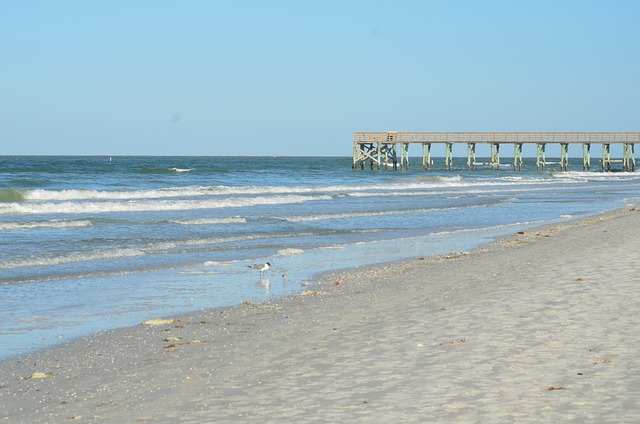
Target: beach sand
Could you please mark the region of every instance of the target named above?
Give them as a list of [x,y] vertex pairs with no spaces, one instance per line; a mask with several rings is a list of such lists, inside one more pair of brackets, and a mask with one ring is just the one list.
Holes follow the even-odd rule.
[[638,274],[640,211],[630,207],[610,214],[512,235],[479,250],[340,272],[323,276],[304,293],[264,304],[246,304],[95,335],[0,363],[0,422],[23,423],[82,422],[293,422],[297,423],[402,422],[640,422],[640,278]]

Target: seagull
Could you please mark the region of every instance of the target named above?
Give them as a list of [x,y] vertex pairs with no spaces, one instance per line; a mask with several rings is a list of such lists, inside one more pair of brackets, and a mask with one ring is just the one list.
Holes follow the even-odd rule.
[[259,271],[261,276],[263,276],[263,274],[266,270],[270,268],[271,264],[268,262],[264,263],[266,264],[256,264],[248,266],[248,267]]

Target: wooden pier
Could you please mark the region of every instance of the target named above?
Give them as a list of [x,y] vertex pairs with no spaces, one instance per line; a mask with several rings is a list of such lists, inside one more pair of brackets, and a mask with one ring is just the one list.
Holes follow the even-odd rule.
[[[523,144],[535,144],[537,153],[536,165],[538,170],[546,168],[546,144],[560,144],[560,168],[567,171],[569,160],[569,144],[582,144],[583,162],[583,170],[591,170],[591,144],[598,144],[602,145],[601,171],[611,171],[611,164],[617,162],[622,163],[622,171],[635,171],[634,145],[640,142],[640,132],[354,132],[353,169],[357,169],[358,165],[364,170],[366,161],[370,162],[371,170],[376,164],[377,168],[409,169],[409,144],[418,144],[422,146],[422,162],[423,170],[429,170],[432,164],[431,155],[432,144],[445,144],[445,169],[453,170],[453,144],[467,144],[467,168],[474,169],[480,165],[489,166],[493,169],[500,169],[500,144],[512,144],[514,149],[513,170],[521,170],[523,163]],[[476,158],[476,144],[489,144],[491,149],[491,158],[489,163],[477,163]],[[611,159],[611,144],[621,144],[623,148],[623,159]],[[398,150],[401,156],[398,162]]]

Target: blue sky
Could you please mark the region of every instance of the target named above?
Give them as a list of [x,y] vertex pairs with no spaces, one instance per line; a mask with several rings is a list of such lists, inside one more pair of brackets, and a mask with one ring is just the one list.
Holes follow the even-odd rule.
[[314,155],[351,156],[353,131],[636,131],[640,129],[640,26],[640,1],[343,1],[165,1],[159,0],[119,1],[21,1],[0,2],[0,154],[163,155]]

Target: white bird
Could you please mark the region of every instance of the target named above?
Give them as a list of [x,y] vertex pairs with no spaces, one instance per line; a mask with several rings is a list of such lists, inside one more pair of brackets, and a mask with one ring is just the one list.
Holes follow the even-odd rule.
[[248,267],[259,271],[261,276],[262,276],[265,271],[270,268],[271,264],[268,262],[264,263],[266,264],[259,264],[249,265]]

